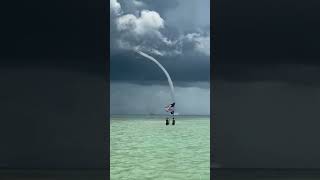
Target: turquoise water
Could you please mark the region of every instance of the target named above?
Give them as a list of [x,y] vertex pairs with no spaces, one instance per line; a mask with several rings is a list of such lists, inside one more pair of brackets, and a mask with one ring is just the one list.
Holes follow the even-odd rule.
[[111,117],[110,138],[110,174],[111,180],[210,180],[210,122],[209,117],[200,116],[186,117],[176,117],[176,125],[165,126],[165,117],[158,117],[154,116],[150,117],[119,116],[115,117]]

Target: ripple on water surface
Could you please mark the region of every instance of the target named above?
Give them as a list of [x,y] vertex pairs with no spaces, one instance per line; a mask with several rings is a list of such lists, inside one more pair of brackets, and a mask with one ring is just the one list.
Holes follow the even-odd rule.
[[165,121],[163,117],[124,117],[126,116],[111,117],[110,148],[111,148],[110,171],[111,180],[188,180],[210,180],[210,122],[209,117],[177,117],[176,125],[165,126]]

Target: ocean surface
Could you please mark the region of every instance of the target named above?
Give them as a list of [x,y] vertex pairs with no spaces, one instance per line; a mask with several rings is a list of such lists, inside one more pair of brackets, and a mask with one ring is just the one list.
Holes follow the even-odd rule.
[[110,130],[110,180],[210,180],[210,120],[209,116],[177,116],[175,125],[165,125],[165,117],[157,116],[112,116]]

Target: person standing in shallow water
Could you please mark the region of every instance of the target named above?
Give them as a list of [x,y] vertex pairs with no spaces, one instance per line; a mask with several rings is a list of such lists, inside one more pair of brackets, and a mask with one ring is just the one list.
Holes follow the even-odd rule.
[[[175,125],[174,112],[175,102],[173,102],[173,103],[166,106],[165,107],[165,111],[170,113],[172,117],[172,121],[173,119],[172,124],[173,125]],[[171,123],[169,122],[169,118],[167,116],[166,121],[166,125],[169,125],[167,123]]]
[[[170,122],[168,116],[166,119],[166,125],[170,125]],[[172,125],[175,125],[175,121],[174,116],[172,120]]]

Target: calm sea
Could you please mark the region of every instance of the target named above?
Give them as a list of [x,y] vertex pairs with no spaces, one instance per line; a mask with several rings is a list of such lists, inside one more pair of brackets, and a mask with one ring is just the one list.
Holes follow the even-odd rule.
[[111,180],[210,180],[210,120],[209,116],[176,116],[176,126],[165,126],[165,117],[155,116],[111,116],[110,139],[110,174]]

